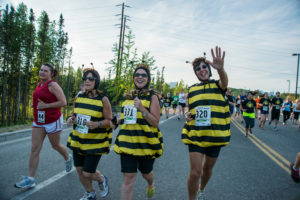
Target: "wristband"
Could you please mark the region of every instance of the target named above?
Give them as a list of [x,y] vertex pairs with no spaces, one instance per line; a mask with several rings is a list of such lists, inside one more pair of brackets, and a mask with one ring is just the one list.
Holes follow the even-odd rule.
[[100,120],[98,123],[98,127],[100,128],[102,123],[101,122]]

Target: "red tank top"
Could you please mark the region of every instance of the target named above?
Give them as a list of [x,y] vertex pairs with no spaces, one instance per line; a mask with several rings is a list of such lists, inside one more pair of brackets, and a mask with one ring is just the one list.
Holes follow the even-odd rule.
[[42,125],[51,123],[56,121],[60,118],[61,114],[61,109],[59,108],[38,109],[37,110],[38,100],[39,99],[45,103],[52,103],[57,101],[57,100],[56,96],[51,93],[48,88],[48,87],[51,82],[56,82],[53,80],[48,81],[48,82],[41,86],[42,82],[38,83],[38,84],[33,94],[33,100],[34,118],[34,122],[39,125]]

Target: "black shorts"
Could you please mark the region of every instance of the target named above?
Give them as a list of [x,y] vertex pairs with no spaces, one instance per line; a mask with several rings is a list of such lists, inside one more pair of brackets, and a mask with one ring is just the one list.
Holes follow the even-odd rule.
[[221,148],[221,146],[204,147],[197,146],[197,145],[190,144],[188,145],[189,149],[189,152],[198,152],[206,155],[210,157],[217,158],[220,152]]
[[73,151],[73,155],[74,165],[76,167],[82,167],[84,172],[93,173],[95,173],[99,162],[101,157],[101,155],[86,155],[78,154],[77,151]]
[[273,108],[271,114],[271,120],[277,119],[278,121],[280,117],[280,110],[278,109]]
[[177,108],[177,104],[174,104],[172,105],[173,109]]
[[155,159],[150,158],[146,157],[139,157],[125,154],[121,154],[120,156],[121,164],[121,172],[124,173],[137,173],[137,168],[143,174],[147,174],[151,172],[153,170],[153,166]]
[[299,112],[295,112],[294,110],[294,119],[297,120],[298,120],[299,116]]
[[179,105],[183,108],[185,108],[186,107],[186,103],[179,103]]

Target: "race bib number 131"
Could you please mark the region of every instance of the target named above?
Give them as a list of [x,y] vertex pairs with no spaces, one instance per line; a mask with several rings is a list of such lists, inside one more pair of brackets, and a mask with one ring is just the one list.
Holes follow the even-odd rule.
[[196,107],[195,124],[195,126],[210,126],[211,124],[211,107],[209,106],[198,106],[200,107]]
[[127,105],[125,106],[124,107],[124,124],[136,124],[137,120],[137,109],[132,105]]

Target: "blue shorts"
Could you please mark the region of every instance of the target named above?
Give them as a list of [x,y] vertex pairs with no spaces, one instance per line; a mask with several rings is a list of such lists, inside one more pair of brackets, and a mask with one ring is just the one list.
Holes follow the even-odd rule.
[[269,115],[269,111],[265,111],[261,110],[261,114],[267,115],[268,113]]

